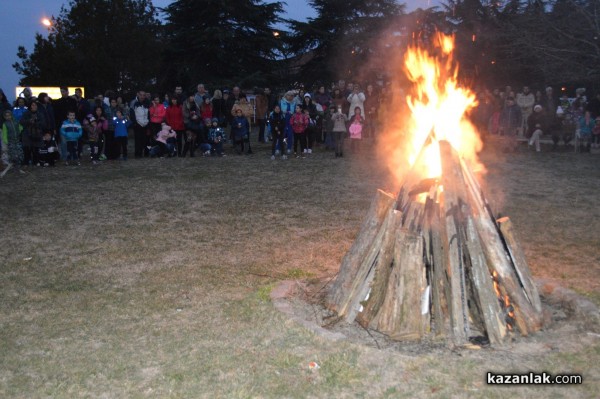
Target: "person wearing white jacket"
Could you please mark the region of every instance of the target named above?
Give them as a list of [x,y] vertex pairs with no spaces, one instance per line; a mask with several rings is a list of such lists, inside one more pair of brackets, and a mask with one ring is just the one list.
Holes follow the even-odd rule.
[[352,92],[348,95],[347,100],[350,104],[350,110],[348,116],[349,120],[354,114],[354,109],[358,106],[361,110],[361,115],[365,116],[364,104],[366,97],[364,93],[360,91],[360,87],[356,84],[355,84]]

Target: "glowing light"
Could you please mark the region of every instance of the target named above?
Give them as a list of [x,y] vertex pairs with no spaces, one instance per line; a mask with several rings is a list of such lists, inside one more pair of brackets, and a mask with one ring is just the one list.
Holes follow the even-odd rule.
[[412,167],[432,131],[435,139],[424,149],[425,163],[427,170],[422,172],[427,179],[441,176],[441,162],[439,151],[438,140],[446,140],[465,158],[476,161],[476,153],[481,150],[482,144],[477,133],[472,125],[466,118],[466,114],[477,104],[475,95],[468,89],[460,86],[457,81],[458,67],[453,63],[452,54],[454,47],[454,39],[450,36],[438,34],[434,43],[435,47],[441,50],[442,55],[434,56],[426,50],[416,47],[410,47],[405,55],[405,67],[408,78],[414,85],[413,93],[407,95],[407,102],[412,114],[409,122],[412,151],[409,156],[409,163]]
[[277,38],[278,36],[279,38],[280,34],[278,31],[274,31],[273,34],[273,36]]
[[48,28],[52,26],[52,22],[49,18],[43,17],[45,18],[42,18],[41,22],[44,26],[48,27]]

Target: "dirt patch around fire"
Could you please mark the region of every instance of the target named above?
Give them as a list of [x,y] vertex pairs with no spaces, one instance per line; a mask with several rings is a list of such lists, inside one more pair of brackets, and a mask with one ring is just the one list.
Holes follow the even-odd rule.
[[362,327],[358,322],[349,323],[339,319],[336,314],[325,307],[325,296],[331,280],[315,279],[311,280],[288,280],[280,283],[270,294],[276,308],[301,325],[326,339],[337,340],[346,340],[352,343],[387,351],[394,351],[407,356],[437,355],[441,356],[466,353],[477,354],[477,357],[495,356],[499,353],[514,358],[535,356],[557,352],[576,352],[592,344],[600,338],[600,310],[594,303],[550,280],[540,278],[536,282],[539,288],[544,309],[544,326],[542,330],[525,338],[517,332],[511,334],[504,345],[500,347],[491,347],[474,339],[471,344],[461,347],[451,346],[446,339],[429,336],[419,342],[401,342],[392,340],[386,335],[374,330]]

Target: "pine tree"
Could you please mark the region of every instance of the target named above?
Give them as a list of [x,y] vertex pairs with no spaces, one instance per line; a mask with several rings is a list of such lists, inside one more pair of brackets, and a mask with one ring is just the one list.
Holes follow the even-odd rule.
[[19,47],[17,56],[21,61],[14,64],[15,70],[23,76],[20,83],[24,85],[82,85],[92,92],[110,89],[127,92],[151,85],[156,78],[157,64],[159,60],[157,56],[161,51],[160,26],[155,9],[150,0],[71,0],[68,7],[62,7],[59,17],[54,18],[47,39],[37,33],[33,52],[29,55],[24,47]]
[[162,84],[168,88],[178,84],[189,88],[200,82],[209,83],[216,86],[225,86],[238,85],[247,87],[259,84],[268,84],[272,80],[277,48],[280,44],[274,25],[281,21],[282,2],[266,3],[256,0],[206,0],[201,2],[192,0],[181,0],[171,3],[165,10],[167,23],[166,28],[167,41],[162,70],[165,78]]
[[367,77],[364,68],[372,57],[376,55],[373,50],[380,35],[394,19],[403,14],[404,7],[393,0],[312,0],[308,3],[316,10],[317,16],[305,22],[291,21],[292,38],[291,49],[297,54],[311,53],[310,60],[301,67],[298,75],[307,83],[318,82],[328,82],[342,78],[350,80]]

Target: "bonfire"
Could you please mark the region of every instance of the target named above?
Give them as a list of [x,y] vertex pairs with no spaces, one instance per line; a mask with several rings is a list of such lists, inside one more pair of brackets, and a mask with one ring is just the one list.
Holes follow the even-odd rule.
[[452,59],[453,37],[438,34],[431,50],[415,47],[408,48],[404,58],[405,70],[414,90],[405,98],[411,113],[408,125],[408,153],[400,143],[393,157],[394,165],[408,161],[411,170],[402,176],[399,192],[394,195],[379,190],[372,202],[363,225],[355,241],[343,260],[339,273],[327,293],[326,305],[341,318],[381,332],[396,340],[419,340],[429,336],[444,338],[452,345],[466,345],[470,343],[500,345],[516,334],[527,335],[542,328],[542,307],[538,293],[510,219],[495,217],[478,181],[486,170],[476,157],[482,146],[478,133],[468,119],[468,113],[476,104],[475,94],[458,84],[458,67]]

